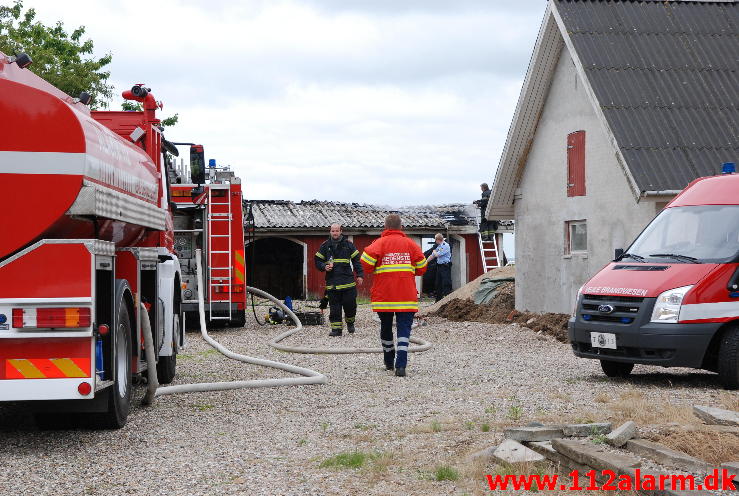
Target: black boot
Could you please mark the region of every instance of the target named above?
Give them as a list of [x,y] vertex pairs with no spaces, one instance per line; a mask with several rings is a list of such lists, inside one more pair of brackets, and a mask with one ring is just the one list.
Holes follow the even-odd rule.
[[395,376],[401,377],[405,377],[406,375],[405,368],[398,368],[396,369],[395,370]]
[[342,334],[342,330],[340,329],[335,329],[330,332],[329,336],[334,337],[343,335]]
[[387,362],[385,365],[385,369],[388,371],[390,371],[394,370],[394,366],[393,364],[389,364],[388,366]]
[[347,329],[350,334],[352,334],[354,333],[356,329],[355,328],[354,323],[347,323]]

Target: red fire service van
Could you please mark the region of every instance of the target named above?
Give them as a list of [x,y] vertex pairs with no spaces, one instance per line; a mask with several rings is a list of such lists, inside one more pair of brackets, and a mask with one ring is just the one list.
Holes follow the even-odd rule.
[[721,383],[728,389],[739,389],[739,175],[734,174],[734,163],[725,163],[723,175],[696,179],[674,198],[641,233],[626,251],[617,250],[617,257],[582,286],[579,290],[574,314],[568,325],[569,338],[576,357],[599,359],[606,376],[628,376],[636,363],[672,367],[691,367],[718,372]]

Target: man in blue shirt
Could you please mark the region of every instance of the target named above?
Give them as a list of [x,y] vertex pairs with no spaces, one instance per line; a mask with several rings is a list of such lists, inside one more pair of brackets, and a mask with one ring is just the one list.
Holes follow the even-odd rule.
[[427,260],[430,261],[436,258],[437,268],[435,286],[436,302],[440,301],[445,296],[451,292],[451,250],[449,245],[440,232],[435,235],[435,242],[439,245],[432,253]]

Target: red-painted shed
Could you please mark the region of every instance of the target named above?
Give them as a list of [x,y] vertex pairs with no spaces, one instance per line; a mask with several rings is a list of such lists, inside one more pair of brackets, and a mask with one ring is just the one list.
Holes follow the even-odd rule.
[[[325,274],[314,267],[314,255],[327,238],[330,225],[337,222],[343,226],[343,233],[349,237],[360,252],[382,233],[385,216],[390,213],[401,214],[405,232],[425,250],[437,232],[444,234],[452,248],[452,282],[455,289],[478,277],[483,271],[477,231],[477,209],[472,205],[450,205],[392,208],[365,204],[313,201],[296,202],[277,200],[251,200],[246,203],[247,220],[246,259],[248,284],[262,289],[280,298],[290,296],[295,299],[318,299],[323,295]],[[371,275],[359,290],[360,295],[367,296],[371,285]],[[417,279],[421,291],[421,278]]]

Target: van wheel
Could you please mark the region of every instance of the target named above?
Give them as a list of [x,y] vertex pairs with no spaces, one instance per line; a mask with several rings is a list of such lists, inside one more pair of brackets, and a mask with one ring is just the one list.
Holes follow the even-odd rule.
[[131,327],[128,309],[124,301],[120,301],[115,327],[112,334],[113,341],[112,346],[113,354],[112,358],[114,378],[114,384],[106,390],[107,397],[107,412],[93,415],[95,422],[100,428],[111,429],[118,429],[125,425],[130,409],[132,394],[132,358]]
[[176,344],[180,333],[180,315],[176,313],[173,315],[172,350],[172,354],[169,356],[160,356],[156,367],[158,383],[162,384],[170,384],[174,379],[176,372],[177,348]]
[[629,376],[633,369],[634,364],[628,363],[616,362],[605,360],[600,360],[601,367],[605,375],[609,377],[617,377],[624,378]]
[[718,371],[721,384],[727,389],[733,390],[739,388],[739,327],[734,326],[726,329],[722,336],[719,344],[718,363]]

